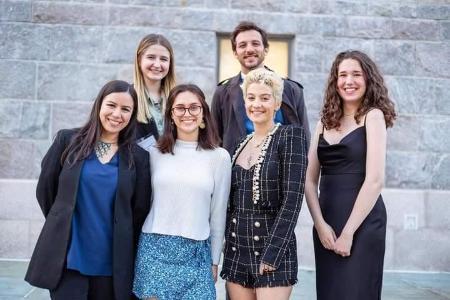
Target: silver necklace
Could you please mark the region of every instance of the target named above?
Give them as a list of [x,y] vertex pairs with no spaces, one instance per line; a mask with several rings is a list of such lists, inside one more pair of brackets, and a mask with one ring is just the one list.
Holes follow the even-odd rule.
[[107,154],[111,149],[112,145],[117,143],[110,143],[99,140],[96,144],[95,149],[96,156],[100,159],[101,158]]

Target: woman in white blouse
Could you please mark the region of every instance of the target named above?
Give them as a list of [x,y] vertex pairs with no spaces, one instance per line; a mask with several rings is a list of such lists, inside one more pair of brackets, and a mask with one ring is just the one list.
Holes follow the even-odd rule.
[[225,227],[226,210],[230,187],[231,162],[228,152],[218,146],[218,139],[203,92],[196,85],[179,85],[170,92],[164,118],[164,131],[156,146],[150,149],[151,171],[151,183],[153,188],[152,207],[142,229],[137,255],[133,292],[141,299],[155,298],[160,299],[216,299],[214,283],[217,279],[217,268],[221,253]]

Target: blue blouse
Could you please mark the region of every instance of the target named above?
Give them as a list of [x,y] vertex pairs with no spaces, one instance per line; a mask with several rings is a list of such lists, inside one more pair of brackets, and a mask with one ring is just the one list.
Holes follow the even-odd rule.
[[114,203],[118,181],[118,156],[117,152],[108,163],[102,164],[98,159],[94,151],[89,157],[85,159],[81,172],[79,182],[76,203],[72,220],[72,231],[71,241],[67,257],[67,268],[77,270],[84,275],[97,276],[112,276],[112,249],[114,210]]

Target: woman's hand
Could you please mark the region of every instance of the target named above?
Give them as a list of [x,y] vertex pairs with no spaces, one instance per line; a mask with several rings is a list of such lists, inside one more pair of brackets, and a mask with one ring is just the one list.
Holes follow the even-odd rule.
[[320,240],[324,248],[328,250],[334,250],[335,247],[336,235],[332,227],[325,222],[324,222],[316,226],[315,225]]
[[342,232],[338,239],[337,239],[335,243],[334,250],[335,253],[344,257],[350,256],[353,239],[353,234]]
[[218,276],[218,266],[216,265],[212,265],[212,273],[214,281],[215,282],[217,282]]
[[266,272],[271,272],[276,270],[275,268],[269,265],[262,263],[261,262],[259,269],[260,276],[261,275],[265,274],[263,273]]

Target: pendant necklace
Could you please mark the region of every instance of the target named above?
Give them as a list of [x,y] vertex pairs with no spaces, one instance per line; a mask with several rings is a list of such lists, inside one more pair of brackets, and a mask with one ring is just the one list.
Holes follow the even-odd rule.
[[95,149],[96,156],[100,159],[101,158],[107,154],[111,149],[112,145],[117,143],[110,143],[99,140],[96,144]]

